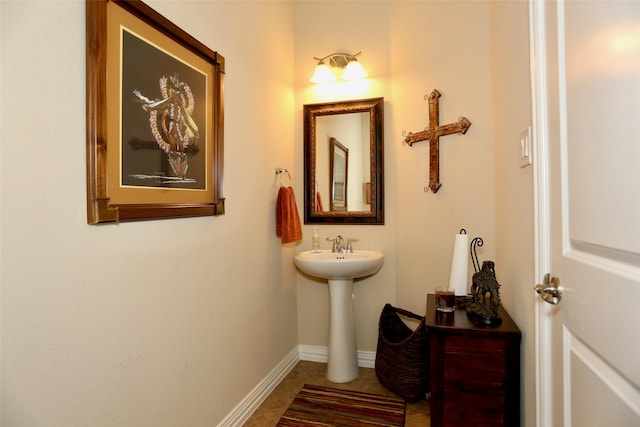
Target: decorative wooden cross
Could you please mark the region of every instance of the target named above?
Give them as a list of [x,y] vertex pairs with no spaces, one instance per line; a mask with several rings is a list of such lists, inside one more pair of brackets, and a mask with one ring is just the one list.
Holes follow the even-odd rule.
[[403,141],[410,146],[416,142],[430,140],[430,172],[428,188],[435,194],[442,185],[439,181],[439,137],[455,133],[465,134],[471,125],[470,121],[464,117],[459,117],[458,122],[440,126],[439,123],[439,99],[441,95],[438,91],[434,89],[429,96],[429,127],[422,131],[415,133],[409,133]]

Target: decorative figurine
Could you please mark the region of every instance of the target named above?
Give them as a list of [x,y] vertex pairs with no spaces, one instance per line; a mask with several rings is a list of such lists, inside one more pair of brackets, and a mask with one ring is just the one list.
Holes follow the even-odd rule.
[[[467,308],[467,314],[470,319],[479,322],[490,325],[496,325],[501,323],[501,319],[498,313],[498,308],[500,304],[500,296],[499,291],[500,285],[496,279],[493,261],[484,261],[481,270],[473,274],[472,281],[471,292],[473,303]],[[489,298],[485,295],[489,292]]]

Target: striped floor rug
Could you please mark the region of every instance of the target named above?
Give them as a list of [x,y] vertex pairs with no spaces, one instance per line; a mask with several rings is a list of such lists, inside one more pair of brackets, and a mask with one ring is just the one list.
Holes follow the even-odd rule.
[[305,384],[278,423],[278,427],[335,426],[345,427],[366,426],[404,426],[405,410],[405,401],[396,398],[349,390],[344,390]]

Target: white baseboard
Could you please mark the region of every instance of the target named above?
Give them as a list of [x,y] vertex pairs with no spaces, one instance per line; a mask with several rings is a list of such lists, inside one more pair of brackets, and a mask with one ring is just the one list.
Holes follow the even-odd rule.
[[[319,346],[308,346],[300,345],[290,352],[258,385],[219,423],[217,427],[241,427],[276,387],[296,365],[301,360],[323,363],[327,363],[328,359],[328,348]],[[358,364],[360,367],[371,368],[375,368],[375,352],[358,351]]]
[[358,351],[358,363],[360,367],[371,368],[375,368],[375,364],[376,352],[366,351]]
[[[324,363],[328,363],[328,348],[320,346],[311,346],[299,345],[299,359],[302,360]],[[375,360],[376,352],[358,351],[357,354],[359,367],[371,368],[375,368]]]
[[234,408],[218,425],[218,427],[241,427],[276,387],[296,365],[300,359],[299,356],[299,349],[296,347]]
[[328,363],[328,348],[326,347],[315,346],[299,345],[298,347],[300,360],[324,363]]

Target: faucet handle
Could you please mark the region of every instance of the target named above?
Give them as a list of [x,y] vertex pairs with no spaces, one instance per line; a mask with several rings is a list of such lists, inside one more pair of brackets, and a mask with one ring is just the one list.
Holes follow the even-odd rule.
[[352,242],[358,242],[359,240],[359,238],[349,238],[347,242],[347,245],[346,250],[349,252],[353,252]]
[[327,237],[326,240],[330,242],[332,242],[332,252],[337,252],[337,243],[338,239],[336,238]]

